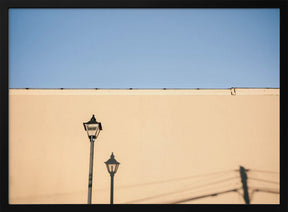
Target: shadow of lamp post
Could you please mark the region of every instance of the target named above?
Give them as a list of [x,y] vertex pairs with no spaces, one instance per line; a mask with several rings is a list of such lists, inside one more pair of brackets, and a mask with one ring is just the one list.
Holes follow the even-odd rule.
[[85,131],[87,131],[88,137],[90,140],[90,156],[89,169],[89,173],[88,192],[88,204],[91,204],[92,192],[92,182],[93,168],[93,164],[94,146],[94,142],[98,136],[102,128],[101,122],[97,122],[94,116],[94,114],[89,122],[83,123]]
[[107,169],[111,177],[110,198],[110,204],[113,204],[113,196],[114,194],[113,195],[114,190],[113,192],[114,186],[114,176],[118,169],[119,164],[120,164],[114,157],[113,151],[110,157],[110,159],[105,162]]

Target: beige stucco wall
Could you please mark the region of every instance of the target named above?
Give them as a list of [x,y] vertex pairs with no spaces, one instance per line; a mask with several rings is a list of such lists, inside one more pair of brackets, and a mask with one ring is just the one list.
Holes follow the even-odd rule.
[[[121,163],[115,178],[115,203],[170,203],[177,200],[242,186],[238,171],[240,165],[252,170],[248,172],[248,188],[274,188],[279,190],[279,185],[256,181],[249,178],[259,178],[279,182],[279,175],[257,172],[252,172],[253,169],[279,172],[279,89],[241,89],[167,90],[89,90],[9,89],[9,203],[47,204],[68,203],[87,204],[88,170],[90,144],[82,123],[90,120],[92,113],[102,123],[103,129],[95,143],[92,203],[109,203],[110,187],[110,178],[104,163],[113,151],[116,159]],[[240,194],[235,192],[212,197],[186,202],[190,204],[205,203],[216,203],[240,204],[244,202]],[[251,203],[279,203],[279,194],[254,192]],[[213,172],[220,172],[219,174],[202,176]],[[226,183],[211,183],[228,179]],[[212,186],[200,186],[210,183]]]

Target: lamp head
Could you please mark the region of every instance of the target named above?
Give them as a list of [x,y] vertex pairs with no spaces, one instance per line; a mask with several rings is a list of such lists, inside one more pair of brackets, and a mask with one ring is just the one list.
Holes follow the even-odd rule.
[[86,131],[89,138],[92,139],[92,140],[97,138],[99,134],[102,129],[102,127],[101,122],[97,122],[95,118],[94,113],[92,117],[89,122],[83,123],[85,131]]
[[109,159],[105,162],[107,169],[107,170],[110,174],[111,175],[113,174],[114,175],[117,171],[120,163],[115,159],[113,152],[112,153],[110,157],[110,159]]

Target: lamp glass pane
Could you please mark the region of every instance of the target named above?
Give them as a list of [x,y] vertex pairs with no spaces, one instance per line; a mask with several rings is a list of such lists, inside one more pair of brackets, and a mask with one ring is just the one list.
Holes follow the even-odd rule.
[[116,163],[115,170],[115,174],[117,171],[119,166],[119,162],[117,165]]
[[109,172],[114,173],[115,171],[116,164],[108,164],[108,166]]
[[86,124],[85,127],[86,125],[86,130],[88,134],[88,136],[95,136],[98,129],[98,124]]

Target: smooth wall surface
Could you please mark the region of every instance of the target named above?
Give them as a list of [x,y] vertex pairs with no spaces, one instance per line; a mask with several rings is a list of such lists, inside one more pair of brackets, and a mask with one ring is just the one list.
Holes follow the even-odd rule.
[[[190,204],[244,204],[241,180],[239,173],[240,164],[248,170],[248,185],[252,204],[279,204],[279,193],[258,192],[254,189],[279,190],[279,89],[168,90],[87,90],[10,89],[9,98],[9,204],[87,204],[89,155],[90,144],[82,123],[89,121],[93,114],[102,123],[103,129],[95,143],[94,156],[93,191],[92,204],[110,204],[110,177],[104,163],[113,152],[120,165],[115,177],[114,188],[114,203],[145,203],[173,203],[179,200],[239,188],[238,192],[232,192],[186,202]],[[269,172],[259,172],[260,169]]]

